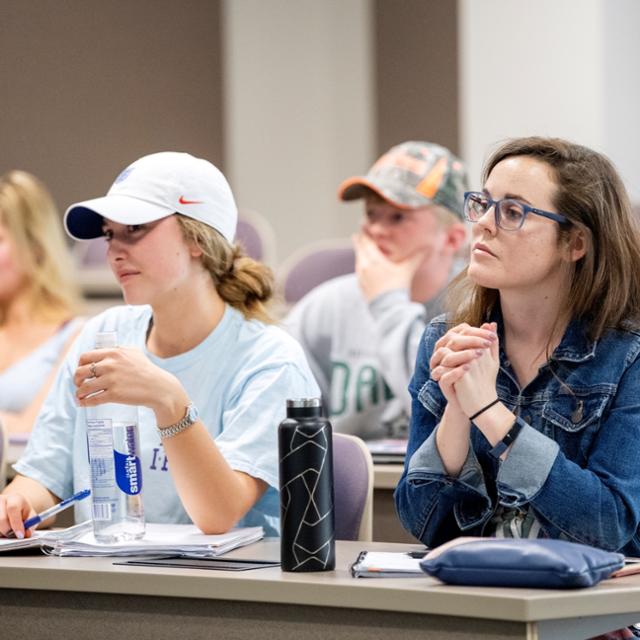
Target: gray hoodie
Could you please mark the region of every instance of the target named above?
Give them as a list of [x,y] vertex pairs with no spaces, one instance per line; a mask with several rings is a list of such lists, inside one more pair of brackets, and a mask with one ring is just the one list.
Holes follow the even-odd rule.
[[[407,436],[411,402],[407,388],[413,372],[420,339],[428,322],[442,311],[442,293],[425,304],[411,302],[408,289],[399,289],[385,292],[368,304],[360,289],[355,273],[324,282],[305,296],[290,312],[283,325],[302,345],[312,370],[322,391],[325,410],[337,432],[354,434],[366,439]],[[465,266],[460,262],[455,262],[451,278]]]

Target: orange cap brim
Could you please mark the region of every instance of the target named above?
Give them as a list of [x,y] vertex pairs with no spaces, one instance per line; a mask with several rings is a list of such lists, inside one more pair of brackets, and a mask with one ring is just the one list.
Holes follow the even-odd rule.
[[400,209],[409,210],[417,208],[397,202],[390,198],[383,192],[379,186],[364,177],[359,176],[347,179],[339,185],[337,194],[339,198],[344,201],[350,201],[363,198],[366,194],[366,190],[370,190],[387,202]]

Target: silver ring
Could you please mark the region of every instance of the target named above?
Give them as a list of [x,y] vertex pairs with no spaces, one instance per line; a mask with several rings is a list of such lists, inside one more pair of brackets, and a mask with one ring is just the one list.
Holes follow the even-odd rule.
[[96,369],[96,363],[94,362],[93,361],[90,365],[90,372],[92,377],[94,378],[98,377],[98,375]]

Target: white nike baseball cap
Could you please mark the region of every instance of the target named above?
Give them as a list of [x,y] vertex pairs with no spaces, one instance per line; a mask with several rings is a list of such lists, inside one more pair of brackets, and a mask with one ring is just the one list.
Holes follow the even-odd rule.
[[126,225],[144,224],[178,213],[202,222],[217,230],[228,242],[233,243],[237,224],[237,209],[231,189],[223,174],[212,163],[186,153],[174,152],[161,152],[142,157],[123,170],[115,180],[106,196],[73,204],[67,210],[64,217],[64,226],[70,236],[79,240],[86,240],[102,236],[103,219]]

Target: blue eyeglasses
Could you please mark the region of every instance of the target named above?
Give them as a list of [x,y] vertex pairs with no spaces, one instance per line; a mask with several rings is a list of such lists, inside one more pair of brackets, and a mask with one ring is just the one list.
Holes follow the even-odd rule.
[[563,215],[538,209],[514,199],[493,200],[483,193],[479,192],[465,192],[464,212],[466,220],[475,223],[493,206],[496,224],[500,228],[507,231],[516,231],[522,227],[528,214],[532,213],[555,221],[563,225],[571,224],[570,220]]

